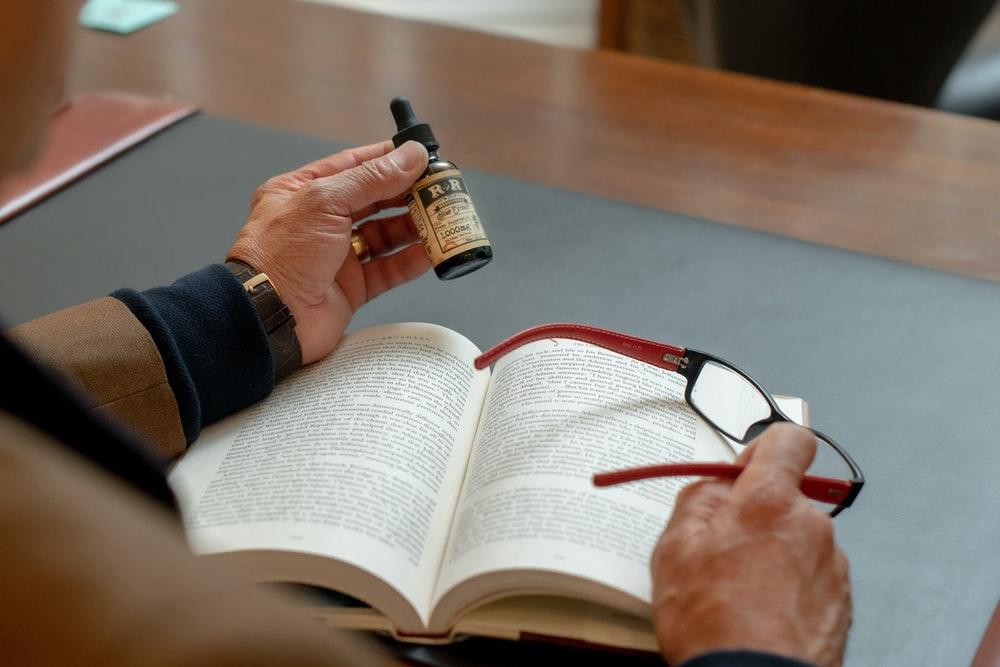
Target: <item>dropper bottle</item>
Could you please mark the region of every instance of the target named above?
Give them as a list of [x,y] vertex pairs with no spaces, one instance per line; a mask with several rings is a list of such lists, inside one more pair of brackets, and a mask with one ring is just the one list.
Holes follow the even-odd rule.
[[390,109],[397,127],[397,132],[393,137],[393,145],[398,147],[409,140],[419,141],[427,148],[429,160],[427,168],[408,193],[406,200],[426,252],[439,279],[448,280],[473,272],[491,261],[493,253],[461,173],[455,164],[438,156],[439,145],[429,125],[418,121],[408,100],[398,96],[390,102]]

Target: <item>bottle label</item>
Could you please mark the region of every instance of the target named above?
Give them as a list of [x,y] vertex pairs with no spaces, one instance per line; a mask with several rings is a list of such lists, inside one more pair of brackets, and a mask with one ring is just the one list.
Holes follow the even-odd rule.
[[410,192],[409,208],[428,256],[434,265],[462,252],[475,248],[490,245],[488,241],[460,171],[455,169],[436,173],[415,183]]

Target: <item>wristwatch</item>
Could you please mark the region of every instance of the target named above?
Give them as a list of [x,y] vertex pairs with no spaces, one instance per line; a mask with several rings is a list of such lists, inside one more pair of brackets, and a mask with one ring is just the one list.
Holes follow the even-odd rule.
[[302,356],[299,341],[295,332],[296,322],[289,308],[285,305],[273,284],[265,273],[258,272],[242,261],[229,259],[224,264],[243,285],[254,304],[267,334],[272,354],[275,382],[279,381],[301,366]]

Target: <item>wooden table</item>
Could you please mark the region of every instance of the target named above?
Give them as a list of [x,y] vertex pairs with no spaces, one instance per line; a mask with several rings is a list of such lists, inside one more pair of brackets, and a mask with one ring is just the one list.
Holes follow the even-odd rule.
[[418,113],[432,122],[446,156],[466,166],[607,197],[1000,281],[1000,125],[992,122],[609,52],[566,49],[304,3],[269,0],[188,1],[177,16],[127,37],[80,30],[75,61],[67,79],[70,92],[111,88],[174,96],[200,104],[208,112],[351,142],[371,142],[393,133],[387,100],[400,93],[411,97]]
[[[1000,280],[1000,125],[986,121],[609,52],[566,49],[304,3],[269,0],[183,0],[180,14],[127,38],[80,29],[76,57],[68,78],[69,93],[112,88],[174,97],[199,104],[208,112],[354,143],[385,139],[393,130],[386,103],[395,95],[409,95],[420,115],[432,122],[447,156],[466,166],[664,210],[682,213],[983,278]],[[996,648],[978,664],[1000,663]]]

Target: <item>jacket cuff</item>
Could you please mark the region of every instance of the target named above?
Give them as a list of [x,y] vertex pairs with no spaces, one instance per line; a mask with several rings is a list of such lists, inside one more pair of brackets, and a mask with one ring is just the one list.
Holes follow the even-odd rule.
[[686,661],[677,667],[814,667],[813,664],[775,654],[748,650],[722,650],[702,654]]
[[177,402],[187,443],[196,440],[202,428],[260,400],[269,394],[275,384],[270,345],[256,309],[243,287],[230,270],[219,263],[185,276],[169,286],[142,291],[122,289],[110,295],[124,303],[149,332],[158,349]]

